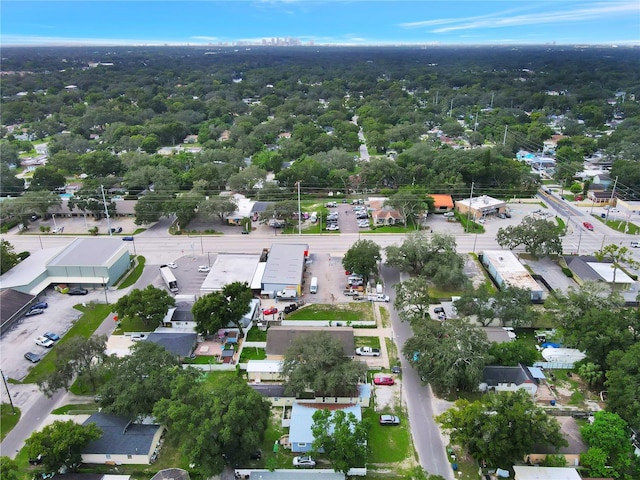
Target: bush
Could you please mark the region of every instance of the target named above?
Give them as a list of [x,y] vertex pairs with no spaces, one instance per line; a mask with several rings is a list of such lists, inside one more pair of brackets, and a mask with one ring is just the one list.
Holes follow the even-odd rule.
[[573,278],[573,274],[571,270],[569,268],[563,267],[562,268],[562,272],[569,278]]

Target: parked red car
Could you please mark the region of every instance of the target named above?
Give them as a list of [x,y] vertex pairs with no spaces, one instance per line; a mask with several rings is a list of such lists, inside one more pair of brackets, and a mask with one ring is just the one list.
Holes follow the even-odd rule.
[[374,384],[377,385],[394,385],[394,380],[392,377],[380,376],[378,377],[374,377]]
[[594,229],[593,225],[591,223],[587,222],[583,222],[583,226],[587,229],[591,231],[595,230]]
[[273,315],[278,313],[278,309],[276,307],[272,307],[263,310],[263,315]]

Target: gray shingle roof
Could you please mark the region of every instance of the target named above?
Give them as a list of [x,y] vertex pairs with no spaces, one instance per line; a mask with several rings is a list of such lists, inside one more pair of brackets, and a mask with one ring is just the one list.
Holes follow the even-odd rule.
[[147,455],[150,453],[154,436],[161,426],[157,425],[143,425],[130,423],[127,418],[114,415],[99,413],[94,413],[82,425],[94,423],[102,430],[103,434],[99,439],[90,442],[85,448],[82,453],[89,454],[106,454]]
[[485,366],[483,373],[483,382],[490,386],[495,386],[506,383],[509,384],[521,385],[524,383],[537,383],[529,371],[524,365],[521,364],[515,367],[499,366]]
[[187,357],[192,354],[197,342],[197,333],[150,333],[147,338],[146,341],[158,344],[162,346],[174,355],[182,357]]
[[302,336],[314,334],[318,332],[326,332],[341,342],[343,346],[344,355],[350,357],[354,356],[354,336],[353,329],[349,327],[310,327],[298,328],[282,326],[280,327],[272,327],[268,329],[266,351],[267,355],[273,355],[282,356],[293,343],[295,339]]

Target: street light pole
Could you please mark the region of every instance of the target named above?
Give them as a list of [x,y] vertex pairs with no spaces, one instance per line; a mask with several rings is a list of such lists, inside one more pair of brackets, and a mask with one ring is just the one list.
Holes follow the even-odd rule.
[[301,211],[301,203],[300,194],[301,196],[300,189],[300,181],[297,182],[298,203],[298,234],[301,235],[301,218],[302,220]]

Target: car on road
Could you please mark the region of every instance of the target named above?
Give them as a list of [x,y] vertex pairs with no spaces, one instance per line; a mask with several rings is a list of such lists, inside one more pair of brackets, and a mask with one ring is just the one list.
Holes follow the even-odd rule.
[[47,348],[51,348],[54,344],[54,342],[50,339],[44,336],[41,336],[35,339],[35,341],[36,345],[41,346]]
[[86,295],[89,293],[87,289],[81,288],[72,288],[66,293],[69,295]]
[[594,226],[589,222],[583,222],[583,226],[588,230],[592,231],[594,230]]
[[263,310],[263,315],[273,315],[278,313],[278,311],[277,307],[271,307]]
[[172,269],[176,269],[177,268],[177,264],[172,262],[168,263],[167,262],[166,266]]
[[633,248],[640,248],[640,241],[631,241],[630,246]]
[[311,468],[315,467],[316,463],[314,459],[310,456],[298,456],[293,458],[293,466],[295,467],[306,468]]
[[399,425],[400,421],[399,417],[392,415],[380,415],[379,418],[379,424],[382,425]]
[[147,337],[148,336],[144,333],[136,333],[131,335],[131,340],[135,342],[142,341],[146,339]]
[[394,380],[392,377],[384,376],[378,376],[373,378],[375,379],[373,380],[375,385],[386,385],[391,386],[389,385],[394,385]]
[[205,273],[210,271],[210,267],[205,265],[202,265],[198,267],[198,272],[202,272]]
[[29,310],[25,315],[27,317],[42,314],[44,313],[44,309],[37,308]]
[[30,308],[30,310],[39,309],[44,309],[48,308],[48,303],[46,302],[40,302],[33,304]]
[[28,352],[24,354],[24,358],[33,363],[36,363],[40,361],[41,359],[40,355],[36,354],[32,352]]
[[56,333],[50,332],[46,332],[43,336],[53,341],[57,341],[61,339],[60,338]]
[[126,241],[134,241],[134,237],[132,236],[125,236],[121,238],[123,239],[121,240]]

